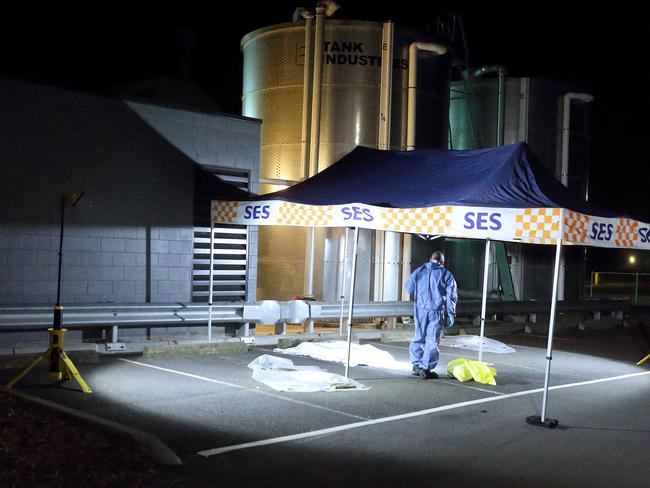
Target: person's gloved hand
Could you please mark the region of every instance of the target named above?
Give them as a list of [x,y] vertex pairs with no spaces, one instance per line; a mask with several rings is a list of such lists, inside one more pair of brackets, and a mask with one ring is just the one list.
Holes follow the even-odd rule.
[[453,326],[453,325],[455,321],[455,315],[449,314],[447,316],[447,322],[446,326],[449,327]]

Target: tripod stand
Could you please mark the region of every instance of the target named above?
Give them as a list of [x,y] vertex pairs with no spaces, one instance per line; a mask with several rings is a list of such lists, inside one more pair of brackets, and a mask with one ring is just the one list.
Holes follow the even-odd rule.
[[48,328],[50,343],[48,350],[35,359],[30,365],[21,372],[6,385],[7,388],[11,388],[25,376],[43,360],[49,357],[51,362],[50,372],[60,381],[68,380],[72,376],[80,386],[84,393],[92,393],[92,391],[81,376],[73,363],[63,349],[64,334],[68,329],[61,329]]
[[57,287],[57,300],[54,308],[53,327],[48,329],[49,337],[49,346],[48,350],[37,358],[26,368],[7,384],[7,388],[11,388],[43,360],[49,356],[50,358],[50,372],[60,381],[70,379],[70,374],[74,378],[81,387],[84,393],[92,393],[92,391],[85,382],[72,362],[63,349],[64,334],[68,330],[62,328],[62,316],[63,308],[60,303],[61,293],[61,280],[63,239],[64,231],[64,212],[66,205],[75,206],[83,195],[83,192],[73,192],[62,198],[60,204],[61,217],[60,220],[60,232]]

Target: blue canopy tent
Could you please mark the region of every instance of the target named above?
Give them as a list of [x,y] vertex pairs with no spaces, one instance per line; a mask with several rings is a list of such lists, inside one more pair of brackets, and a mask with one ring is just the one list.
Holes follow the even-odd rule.
[[[358,147],[332,165],[316,175],[287,189],[273,193],[234,200],[227,197],[212,202],[212,221],[223,223],[355,228],[355,247],[352,258],[352,289],[356,264],[356,244],[359,228],[486,240],[486,261],[481,318],[481,340],[484,335],[486,295],[487,258],[491,240],[550,245],[556,246],[547,353],[547,361],[541,423],[545,422],[561,249],[563,244],[618,248],[650,249],[649,224],[589,205],[573,196],[539,161],[525,142],[494,148],[468,151],[433,149],[409,151],[389,151]],[[348,344],[354,303],[351,297],[348,319]]]
[[568,193],[566,188],[539,162],[526,143],[521,143],[480,150],[452,150],[432,149],[408,151],[383,151],[359,146],[331,166],[305,181],[281,191],[256,197],[257,200],[281,200],[312,205],[330,205],[358,203],[382,207],[403,208],[419,208],[446,205],[506,208],[562,207],[603,216],[614,216],[613,212],[587,207],[584,202]]

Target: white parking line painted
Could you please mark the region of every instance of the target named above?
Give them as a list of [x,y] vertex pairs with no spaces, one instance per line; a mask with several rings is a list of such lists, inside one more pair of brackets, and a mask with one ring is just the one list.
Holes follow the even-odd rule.
[[[287,442],[313,437],[321,436],[358,428],[407,419],[465,407],[543,392],[543,387],[499,396],[457,403],[414,412],[348,424],[307,432],[228,446],[200,451],[197,454],[206,457],[214,456],[229,452],[251,448]],[[620,380],[646,375],[650,375],[650,371],[624,375],[550,387],[549,390],[555,390]]]
[[271,397],[279,399],[293,403],[302,405],[313,408],[318,409],[361,420],[368,420],[367,417],[360,416],[346,412],[314,404],[307,402],[289,398],[279,395],[274,394],[269,392],[251,389],[246,388],[246,390]]
[[483,392],[488,393],[499,396],[500,395],[505,395],[504,393],[483,388],[467,385],[457,382],[453,381],[455,382],[445,383],[446,384],[456,387],[464,388]]
[[245,389],[240,385],[239,385],[209,378],[202,376],[161,367],[145,363],[143,363],[123,358],[116,358],[120,361],[140,366],[167,372],[200,380],[223,385],[228,386],[239,389]]
[[377,346],[385,347],[402,349],[403,350],[408,350],[408,347],[402,346],[397,346],[392,344],[388,344],[382,343]]
[[[515,348],[534,349],[541,350],[542,348],[543,347],[529,346],[517,344],[506,344],[509,346]],[[554,340],[556,339],[554,336]],[[546,347],[545,345],[544,348]]]
[[118,360],[140,366],[154,369],[199,380],[231,387],[244,390],[301,405],[330,412],[349,417],[361,420],[367,420],[367,417],[360,416],[318,405],[290,398],[264,391],[248,388],[243,386],[193,374],[152,365],[122,358],[117,358]]

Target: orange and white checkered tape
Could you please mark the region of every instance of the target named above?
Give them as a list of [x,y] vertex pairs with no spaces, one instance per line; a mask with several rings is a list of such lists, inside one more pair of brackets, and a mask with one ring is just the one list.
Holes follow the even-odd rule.
[[237,202],[227,201],[217,201],[213,206],[212,210],[213,212],[213,222],[222,223],[232,223],[237,215]]
[[568,210],[564,216],[564,233],[563,240],[567,242],[576,243],[585,243],[588,233],[590,217],[587,215]]
[[278,211],[279,216],[276,224],[283,225],[310,226],[324,226],[333,220],[333,206],[315,206],[295,203],[283,202]]
[[532,209],[524,209],[516,215],[515,232],[515,238],[523,242],[527,242],[545,244],[553,244],[559,233],[561,208],[534,208]]
[[639,222],[628,218],[619,218],[616,227],[616,235],[615,244],[620,247],[635,247],[635,244],[638,242],[639,238],[638,230]]
[[407,209],[395,208],[386,209],[381,213],[384,220],[383,229],[406,232],[413,232],[427,234],[440,234],[445,233],[451,226],[452,206],[445,206],[443,207],[411,208]]

